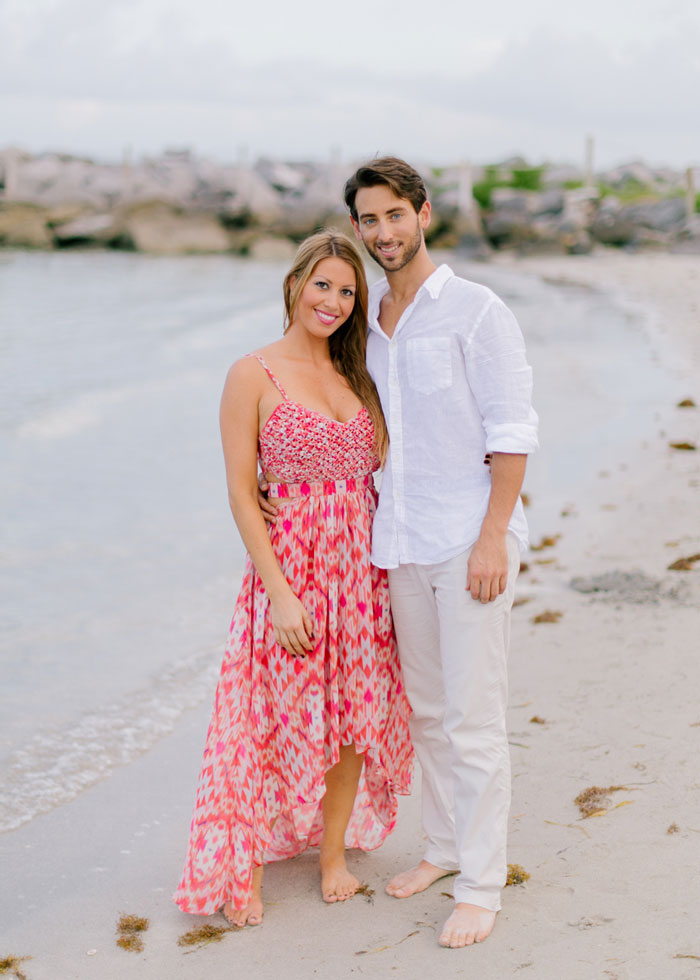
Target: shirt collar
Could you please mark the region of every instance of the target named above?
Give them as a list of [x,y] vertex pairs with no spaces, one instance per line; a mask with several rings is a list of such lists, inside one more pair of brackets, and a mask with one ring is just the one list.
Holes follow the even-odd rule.
[[[432,299],[438,299],[446,281],[454,277],[454,273],[448,265],[443,263],[432,272],[419,288],[416,294],[416,300],[422,291],[427,292]],[[372,285],[370,289],[368,319],[370,329],[383,333],[378,323],[378,317],[381,300],[389,290],[389,285],[386,276]]]

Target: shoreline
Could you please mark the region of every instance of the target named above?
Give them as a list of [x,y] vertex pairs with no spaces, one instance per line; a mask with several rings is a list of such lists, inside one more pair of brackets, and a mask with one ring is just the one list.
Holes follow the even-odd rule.
[[[450,879],[409,901],[392,900],[381,891],[391,872],[421,857],[418,794],[401,801],[398,829],[377,853],[351,855],[351,865],[376,894],[340,906],[324,907],[319,894],[315,859],[310,855],[271,867],[267,877],[265,924],[194,952],[197,971],[222,980],[234,969],[273,978],[283,971],[300,980],[314,974],[385,976],[394,968],[410,980],[438,970],[448,978],[473,967],[481,980],[493,980],[528,970],[539,980],[585,980],[605,975],[625,980],[690,977],[699,948],[693,916],[700,886],[687,875],[698,847],[700,790],[694,771],[700,716],[693,692],[697,690],[697,608],[700,597],[700,562],[689,572],[667,571],[672,560],[700,552],[697,499],[700,476],[699,454],[669,449],[669,441],[700,442],[700,409],[678,409],[675,402],[658,406],[658,420],[643,440],[620,455],[615,469],[596,475],[595,492],[574,501],[562,499],[546,530],[556,543],[532,554],[516,588],[520,604],[513,612],[509,725],[513,770],[509,862],[521,864],[531,876],[528,884],[507,888],[494,935],[480,947],[455,953],[437,947],[436,933],[449,911]],[[206,701],[186,712],[174,731],[142,756],[65,805],[0,838],[0,852],[6,873],[3,919],[7,939],[0,955],[33,956],[22,968],[28,978],[193,976],[176,938],[202,921],[179,912],[170,900],[184,854],[192,800],[210,706]],[[516,271],[608,289],[645,314],[650,346],[682,397],[698,402],[700,276],[685,256],[605,256],[509,259]],[[115,946],[114,924],[122,912],[150,916],[144,954],[125,953]],[[625,786],[598,817],[582,820],[573,798],[590,786]],[[573,577],[608,577],[609,592],[581,593],[568,586]],[[531,622],[545,612],[561,613],[559,622]],[[647,578],[624,578],[638,571]]]

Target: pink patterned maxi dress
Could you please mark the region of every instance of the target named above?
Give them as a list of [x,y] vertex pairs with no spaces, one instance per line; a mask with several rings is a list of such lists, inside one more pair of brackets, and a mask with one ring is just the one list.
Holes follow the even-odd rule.
[[285,481],[270,488],[279,503],[277,522],[270,529],[271,544],[289,583],[313,619],[315,647],[305,659],[292,658],[274,639],[267,596],[249,556],[236,605],[220,676],[200,774],[184,872],[174,898],[182,911],[210,915],[229,900],[238,909],[249,904],[253,866],[293,856],[321,840],[324,773],[339,760],[339,746],[352,743],[366,757],[346,837],[346,846],[369,850],[379,846],[396,823],[397,795],[410,792],[412,755],[407,722],[410,709],[404,694],[390,612],[386,573],[370,564],[370,532],[377,499],[371,474],[379,464],[372,449],[373,426],[365,408],[345,424],[291,402],[262,359],[257,357],[283,396],[258,439],[262,469]]

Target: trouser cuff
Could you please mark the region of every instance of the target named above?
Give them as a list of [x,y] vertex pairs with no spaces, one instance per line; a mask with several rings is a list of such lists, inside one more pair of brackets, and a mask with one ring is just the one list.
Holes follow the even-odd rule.
[[424,860],[438,867],[451,872],[460,870],[459,863],[454,857],[450,857],[443,851],[436,847],[430,845],[427,849],[424,855]]
[[456,903],[464,903],[477,905],[497,913],[501,908],[500,891],[495,892],[491,890],[484,891],[460,885],[459,879],[455,882],[454,891],[454,898]]

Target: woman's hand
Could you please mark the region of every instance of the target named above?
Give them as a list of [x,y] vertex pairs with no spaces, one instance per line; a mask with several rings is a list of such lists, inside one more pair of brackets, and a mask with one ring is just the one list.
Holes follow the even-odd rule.
[[313,626],[311,618],[301,602],[289,588],[286,595],[279,599],[270,602],[270,617],[276,641],[289,653],[294,656],[303,657],[313,649]]

